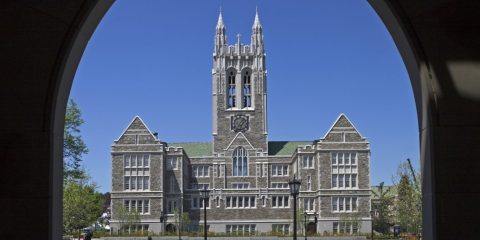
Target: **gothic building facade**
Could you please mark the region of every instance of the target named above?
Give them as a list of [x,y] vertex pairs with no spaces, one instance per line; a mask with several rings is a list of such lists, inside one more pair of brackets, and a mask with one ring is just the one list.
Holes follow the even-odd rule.
[[[368,232],[370,228],[370,144],[357,130],[345,115],[341,114],[322,138],[310,141],[268,141],[267,114],[267,73],[265,63],[265,52],[262,27],[257,13],[253,24],[250,44],[242,44],[239,36],[236,45],[227,45],[225,27],[221,13],[215,31],[212,77],[213,128],[213,141],[209,143],[168,143],[161,141],[157,134],[151,132],[140,117],[136,116],[112,146],[112,225],[113,229],[126,228],[137,231],[175,231],[180,224],[177,217],[180,213],[187,213],[190,220],[187,227],[184,223],[181,229],[196,229],[203,225],[203,204],[199,190],[205,188],[210,189],[210,198],[205,202],[207,209],[207,226],[210,232],[227,232],[239,234],[249,234],[259,232],[292,232],[293,202],[287,182],[294,176],[301,179],[301,186],[297,204],[303,220],[307,215],[307,223],[298,225],[300,230],[305,227],[309,231],[347,233]],[[140,222],[133,224],[122,217],[124,211],[137,211]]]

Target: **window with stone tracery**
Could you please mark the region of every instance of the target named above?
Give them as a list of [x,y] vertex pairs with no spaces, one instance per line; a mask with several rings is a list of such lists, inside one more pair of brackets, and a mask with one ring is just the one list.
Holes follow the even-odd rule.
[[252,106],[252,102],[251,85],[251,78],[249,70],[248,72],[247,70],[243,76],[243,100],[242,107],[244,108],[248,108]]
[[248,158],[246,149],[242,147],[239,147],[234,150],[232,158],[233,162],[232,167],[232,175],[235,176],[248,176]]
[[235,73],[234,71],[230,71],[227,78],[228,78],[227,97],[227,108],[235,108],[236,106],[236,88],[235,77]]

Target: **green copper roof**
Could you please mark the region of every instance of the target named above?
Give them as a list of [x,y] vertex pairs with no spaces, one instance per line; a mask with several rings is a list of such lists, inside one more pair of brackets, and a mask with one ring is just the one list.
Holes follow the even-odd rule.
[[271,155],[291,155],[295,152],[296,148],[300,145],[310,145],[314,142],[310,141],[270,141],[268,147],[268,154]]
[[212,156],[212,144],[209,142],[186,142],[182,143],[174,143],[168,144],[169,146],[176,147],[182,147],[189,157],[191,157]]
[[[208,142],[183,142],[179,143],[172,143],[167,145],[174,147],[182,147],[189,157],[195,157],[212,156],[212,143]],[[310,145],[314,142],[310,141],[270,141],[269,144],[268,155],[292,155],[296,149],[300,145]]]

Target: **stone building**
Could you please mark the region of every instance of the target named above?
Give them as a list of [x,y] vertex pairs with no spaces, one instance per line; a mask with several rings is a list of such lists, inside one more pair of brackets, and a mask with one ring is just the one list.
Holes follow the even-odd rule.
[[[181,228],[194,230],[203,225],[203,204],[198,190],[206,187],[211,190],[207,208],[207,226],[209,231],[248,234],[256,232],[291,232],[293,215],[292,200],[287,182],[295,175],[302,180],[298,203],[302,218],[305,214],[309,217],[306,226],[308,231],[350,233],[370,231],[370,144],[357,130],[345,115],[341,114],[322,138],[309,141],[268,141],[267,114],[267,76],[262,27],[257,13],[253,24],[250,44],[241,44],[239,35],[236,45],[227,45],[225,27],[221,13],[216,28],[214,44],[212,77],[213,126],[213,141],[208,143],[164,143],[137,115],[112,146],[112,227],[117,230],[122,226],[131,230],[175,231],[179,223],[174,216],[180,212],[189,214],[190,224]],[[141,222],[129,225],[119,214],[122,207],[128,211],[137,211]],[[304,224],[299,224],[299,231],[303,228]],[[162,214],[166,220],[160,221]],[[318,219],[315,223],[315,213]]]

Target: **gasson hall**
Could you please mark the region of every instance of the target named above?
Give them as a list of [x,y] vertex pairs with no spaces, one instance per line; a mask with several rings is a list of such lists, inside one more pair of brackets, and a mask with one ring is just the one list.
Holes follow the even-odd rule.
[[[340,114],[326,134],[320,139],[308,141],[268,141],[267,116],[267,75],[262,26],[257,12],[253,24],[250,44],[241,44],[239,36],[236,45],[227,45],[224,21],[220,12],[215,32],[212,73],[213,141],[206,143],[167,143],[162,141],[156,133],[152,133],[139,116],[135,117],[112,146],[112,191],[111,195],[113,232],[123,227],[131,231],[177,231],[180,223],[182,230],[202,230],[204,226],[203,201],[200,190],[206,188],[210,190],[206,206],[208,231],[244,235],[265,232],[291,233],[293,229],[293,200],[288,183],[294,176],[302,181],[296,203],[302,223],[297,225],[299,233],[305,227],[308,232],[353,234],[370,231],[371,224],[370,211],[370,144],[357,130],[345,114]],[[126,222],[124,216],[127,211],[137,211],[140,222]],[[188,227],[175,217],[180,213],[188,213]],[[307,223],[303,223],[306,215]]]

